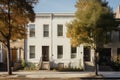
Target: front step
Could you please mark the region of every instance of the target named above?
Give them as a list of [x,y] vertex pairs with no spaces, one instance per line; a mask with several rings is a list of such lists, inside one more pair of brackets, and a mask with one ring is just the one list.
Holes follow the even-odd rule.
[[95,65],[91,62],[85,62],[85,71],[95,71]]
[[46,61],[43,61],[41,67],[42,70],[50,70],[50,62]]

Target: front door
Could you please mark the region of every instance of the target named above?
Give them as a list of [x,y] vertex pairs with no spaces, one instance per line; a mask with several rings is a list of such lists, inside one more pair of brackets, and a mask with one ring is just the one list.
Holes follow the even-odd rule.
[[42,61],[49,61],[49,46],[42,46]]
[[105,64],[109,64],[109,63],[111,60],[111,48],[105,48],[101,49],[101,51],[99,53],[99,62],[100,64],[104,63]]
[[17,61],[17,49],[12,49],[12,61],[13,63]]
[[89,46],[85,46],[84,49],[84,61],[90,61],[90,47]]

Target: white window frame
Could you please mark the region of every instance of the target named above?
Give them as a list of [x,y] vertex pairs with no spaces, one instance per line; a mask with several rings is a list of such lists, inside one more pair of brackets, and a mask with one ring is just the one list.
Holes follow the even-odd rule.
[[[49,24],[44,24],[43,27],[43,37],[49,37]],[[47,35],[46,36],[46,34],[47,34]]]
[[[35,37],[35,24],[29,24],[29,37]],[[33,35],[31,32],[33,31]],[[33,30],[31,30],[32,28]]]
[[[35,59],[36,53],[35,55],[36,50],[35,52],[35,46],[34,45],[30,45],[29,48],[29,59]],[[31,53],[31,47],[34,47],[34,53]],[[31,57],[31,54],[35,56],[33,57]]]
[[57,36],[59,37],[63,36],[63,24],[57,24]]

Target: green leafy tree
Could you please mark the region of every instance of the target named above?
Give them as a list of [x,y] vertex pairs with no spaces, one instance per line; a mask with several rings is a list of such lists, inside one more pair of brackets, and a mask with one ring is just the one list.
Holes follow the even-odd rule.
[[95,53],[95,74],[98,75],[97,66],[97,54],[100,48],[102,48],[107,41],[108,43],[108,39],[106,38],[107,34],[113,30],[116,25],[115,18],[114,20],[114,15],[111,9],[107,6],[107,2],[102,0],[78,0],[75,6],[76,6],[77,10],[75,14],[75,19],[69,23],[67,24],[68,32],[67,30],[67,35],[71,40],[71,42],[73,46],[77,46],[81,44],[89,45],[94,49]]
[[11,57],[10,48],[10,40],[22,39],[25,38],[26,34],[26,30],[25,26],[29,21],[33,22],[35,18],[35,14],[33,9],[33,5],[38,1],[36,0],[0,0],[0,41],[6,45],[8,50],[7,62],[8,68],[8,74],[10,75],[12,74],[11,65],[11,59],[10,55]]

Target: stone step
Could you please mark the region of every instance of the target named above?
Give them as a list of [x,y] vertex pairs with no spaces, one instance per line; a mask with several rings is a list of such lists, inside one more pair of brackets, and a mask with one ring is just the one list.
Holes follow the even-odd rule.
[[91,62],[85,62],[85,71],[94,71],[95,69],[95,67],[93,63]]
[[43,61],[41,67],[42,70],[50,70],[50,62],[46,61]]

